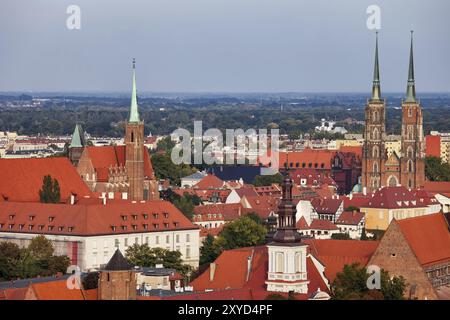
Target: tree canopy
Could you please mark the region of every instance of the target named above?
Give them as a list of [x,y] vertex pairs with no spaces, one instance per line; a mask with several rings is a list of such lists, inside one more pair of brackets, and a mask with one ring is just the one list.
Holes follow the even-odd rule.
[[283,181],[283,176],[279,173],[278,173],[274,175],[258,175],[255,177],[253,182],[254,186],[258,187],[261,186],[269,186],[274,183],[279,184],[281,184]]
[[57,179],[52,179],[51,175],[46,175],[43,179],[43,184],[41,189],[39,190],[40,202],[45,203],[59,203],[60,201],[60,189],[59,184]]
[[381,269],[380,280],[380,285],[381,289],[369,289],[367,285],[367,281],[370,275],[365,267],[362,267],[357,263],[349,265],[345,265],[343,271],[337,274],[335,279],[331,286],[332,290],[332,298],[338,300],[402,300],[406,286],[404,278],[400,277],[390,277],[387,271]]
[[450,181],[450,164],[442,161],[441,158],[435,157],[426,157],[425,162],[425,168],[426,178],[430,181]]

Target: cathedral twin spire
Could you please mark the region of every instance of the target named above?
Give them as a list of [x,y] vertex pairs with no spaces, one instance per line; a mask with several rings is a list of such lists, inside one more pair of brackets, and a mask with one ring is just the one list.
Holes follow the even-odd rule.
[[[408,78],[406,98],[406,102],[416,102],[415,87],[414,69],[413,50],[413,31],[411,31],[411,37],[410,56],[409,65]],[[376,40],[375,55],[374,72],[373,81],[372,96],[371,100],[377,101],[381,100],[380,75],[379,69],[378,46],[378,32],[376,32]]]

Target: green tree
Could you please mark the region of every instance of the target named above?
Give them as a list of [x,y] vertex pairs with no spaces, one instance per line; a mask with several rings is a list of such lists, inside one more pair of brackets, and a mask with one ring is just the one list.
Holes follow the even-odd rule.
[[435,157],[426,157],[425,162],[425,168],[426,178],[431,181],[450,181],[450,164],[443,162],[442,162],[441,158]]
[[203,244],[201,248],[200,249],[200,265],[202,265],[210,263],[214,261],[220,255],[221,251],[220,247],[218,247],[213,236],[209,234],[208,234],[203,242]]
[[338,240],[347,240],[351,239],[348,233],[336,233],[331,235],[331,239]]
[[182,197],[175,199],[173,203],[187,218],[191,220],[193,216],[194,212],[195,205],[193,199],[189,194],[185,193]]
[[45,236],[41,235],[39,235],[31,240],[30,244],[29,244],[27,249],[34,258],[40,260],[48,259],[53,255],[54,251],[54,247],[51,241],[46,238]]
[[406,287],[405,282],[403,277],[390,277],[388,273],[384,270],[381,270],[380,278],[381,286],[381,290],[373,289],[369,289],[367,285],[367,281],[370,275],[365,267],[362,267],[357,263],[349,265],[345,265],[343,271],[337,274],[335,279],[331,286],[333,299],[340,300],[371,300],[375,299],[394,300],[399,300],[403,299],[403,295]]
[[264,226],[255,222],[252,218],[247,216],[244,216],[230,223],[225,225],[225,226],[218,236],[216,240],[216,244],[222,249],[231,249],[250,246],[260,245],[264,243],[267,231]]
[[169,179],[172,184],[176,185],[180,185],[182,177],[187,176],[197,171],[195,169],[186,164],[177,165],[172,162],[170,154],[162,153],[157,153],[152,155],[152,165],[155,172],[156,177],[160,179]]
[[157,143],[156,152],[162,151],[163,152],[170,155],[171,152],[175,145],[175,142],[172,141],[170,136],[167,136],[162,139]]
[[52,179],[51,175],[46,175],[43,179],[43,184],[41,190],[39,190],[40,202],[45,203],[59,203],[60,201],[60,188],[57,179]]
[[157,247],[158,248],[151,248],[146,244],[138,245],[140,244],[135,244],[126,250],[126,258],[131,265],[143,267],[155,267],[156,264],[161,264],[167,268],[172,268],[176,270],[180,273],[186,276],[193,270],[189,265],[184,264],[181,258],[181,253],[178,251],[172,251],[165,249]]
[[253,182],[254,186],[258,186],[256,187],[263,186],[269,186],[274,183],[279,184],[281,184],[283,181],[283,176],[279,173],[278,173],[274,175],[257,175],[254,180]]

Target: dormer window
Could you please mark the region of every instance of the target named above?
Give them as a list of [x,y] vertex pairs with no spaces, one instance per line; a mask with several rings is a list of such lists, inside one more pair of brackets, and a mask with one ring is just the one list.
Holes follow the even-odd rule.
[[24,228],[24,224],[19,224],[19,230],[22,230]]
[[132,215],[133,220],[137,220],[138,216],[139,215],[133,214],[135,215]]
[[44,228],[44,225],[39,225],[38,228],[41,232]]
[[28,227],[28,230],[32,231],[34,226],[35,225],[30,224]]
[[48,231],[52,231],[54,228],[54,226],[48,226]]
[[127,216],[125,215],[121,215],[122,220],[125,221],[127,220]]
[[158,213],[153,213],[153,218],[157,219],[158,217]]
[[122,225],[121,227],[123,231],[126,231],[127,230],[127,226],[126,225]]
[[58,229],[59,231],[63,231],[64,229],[64,227],[63,226],[59,226]]
[[159,224],[153,224],[153,225],[155,229],[159,229]]
[[50,216],[49,218],[49,222],[53,222],[55,218],[54,216]]
[[74,227],[72,226],[70,227],[68,227],[68,231],[71,232],[73,231]]
[[173,223],[175,227],[178,227],[179,226],[179,222],[175,222]]
[[133,230],[137,230],[137,225],[135,224],[132,225]]
[[0,229],[3,228],[4,224],[2,223],[0,223]]
[[148,219],[148,214],[144,213],[143,216],[144,219]]
[[148,228],[148,224],[143,224],[144,231],[145,230],[149,229]]
[[111,226],[112,231],[116,231],[116,226]]
[[164,223],[164,227],[167,228],[169,227],[169,223]]
[[167,218],[169,217],[169,213],[165,212],[164,213],[164,217]]
[[9,229],[13,229],[14,225],[15,224],[9,224]]
[[9,219],[12,220],[13,220],[15,216],[16,215],[12,214],[10,216],[9,214]]
[[30,215],[29,218],[30,221],[33,221],[35,217],[34,215]]

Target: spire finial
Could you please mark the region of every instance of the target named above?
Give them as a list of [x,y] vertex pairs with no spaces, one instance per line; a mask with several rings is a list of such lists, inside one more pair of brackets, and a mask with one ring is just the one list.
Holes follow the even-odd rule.
[[380,100],[381,98],[380,78],[379,67],[378,46],[378,31],[376,31],[376,36],[375,57],[374,70],[373,81],[372,96],[372,100]]
[[407,89],[406,102],[416,102],[415,85],[414,67],[413,48],[413,35],[414,31],[412,30],[410,31],[411,35],[410,56],[409,65],[408,78]]
[[131,104],[130,109],[129,122],[140,122],[137,100],[136,80],[135,77],[135,58],[133,58],[132,61],[133,74],[132,77],[132,89]]

